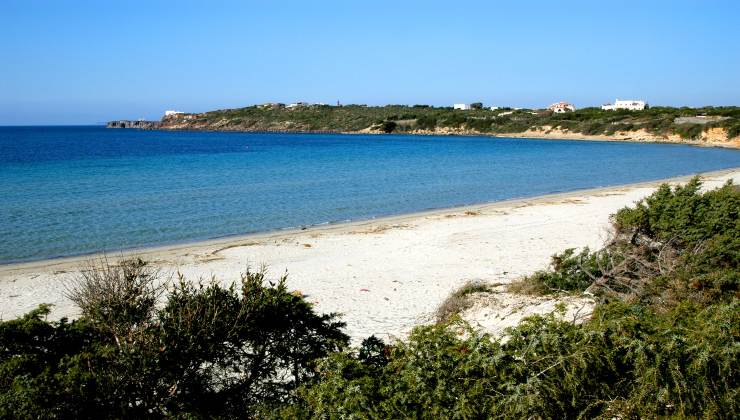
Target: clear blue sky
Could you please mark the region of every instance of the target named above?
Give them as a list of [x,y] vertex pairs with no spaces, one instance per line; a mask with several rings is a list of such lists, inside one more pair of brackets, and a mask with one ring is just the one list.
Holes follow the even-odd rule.
[[0,7],[0,125],[29,124],[86,124],[121,118],[159,119],[165,109],[195,111],[244,106],[268,101],[387,104],[391,103],[448,105],[454,102],[481,101],[488,105],[540,107],[565,99],[582,108],[616,99],[645,99],[656,105],[740,105],[740,1],[456,1],[207,1],[65,1],[3,0]]

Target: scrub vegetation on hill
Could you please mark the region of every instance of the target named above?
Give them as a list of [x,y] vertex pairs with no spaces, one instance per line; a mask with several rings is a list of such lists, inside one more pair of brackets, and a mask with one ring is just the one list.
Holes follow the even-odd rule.
[[459,110],[421,105],[412,106],[392,105],[377,107],[358,105],[333,106],[325,105],[308,105],[289,108],[275,105],[213,111],[199,114],[183,114],[163,119],[163,128],[253,131],[308,131],[349,132],[368,131],[392,133],[437,132],[458,132],[488,134],[514,134],[532,130],[560,130],[587,136],[644,131],[656,136],[677,136],[685,140],[700,139],[702,134],[713,128],[723,128],[728,139],[740,136],[740,107],[716,107],[690,108],[654,107],[640,111],[605,111],[598,108],[586,108],[559,114],[548,110],[512,109],[508,108]]
[[[735,418],[740,409],[740,266],[740,191],[732,184],[702,194],[698,179],[678,188],[665,186],[632,208],[622,209],[613,216],[616,235],[602,250],[567,251],[554,257],[552,268],[521,280],[519,290],[537,294],[590,293],[600,301],[590,319],[578,325],[554,315],[530,317],[507,332],[503,339],[475,331],[448,310],[437,324],[417,327],[405,341],[386,343],[369,336],[359,348],[351,348],[336,315],[317,315],[300,294],[289,293],[283,280],[270,285],[261,273],[247,273],[238,284],[228,288],[212,284],[194,286],[180,279],[165,289],[144,261],[129,261],[90,268],[70,289],[70,295],[83,313],[78,320],[49,321],[44,306],[21,318],[0,322],[0,418],[353,418]],[[469,284],[461,294],[476,293],[486,287]]]

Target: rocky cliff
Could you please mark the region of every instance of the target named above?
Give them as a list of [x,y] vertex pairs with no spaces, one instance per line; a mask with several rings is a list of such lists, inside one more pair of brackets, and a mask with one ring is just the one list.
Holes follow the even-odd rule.
[[108,128],[137,129],[155,129],[159,128],[163,124],[159,121],[154,121],[132,120],[117,120],[115,121],[111,121],[106,124],[107,129]]

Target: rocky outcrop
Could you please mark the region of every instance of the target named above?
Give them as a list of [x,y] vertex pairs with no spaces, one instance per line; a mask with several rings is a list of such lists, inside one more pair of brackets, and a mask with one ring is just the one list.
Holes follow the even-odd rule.
[[109,128],[137,129],[157,129],[161,127],[161,122],[157,121],[130,120],[118,120],[116,121],[111,121],[107,123],[106,127]]

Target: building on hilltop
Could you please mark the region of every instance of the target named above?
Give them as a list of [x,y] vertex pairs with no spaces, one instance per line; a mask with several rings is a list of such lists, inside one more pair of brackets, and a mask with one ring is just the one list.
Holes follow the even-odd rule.
[[471,109],[471,105],[469,104],[459,103],[461,104],[455,104],[453,105],[453,109],[458,110],[469,110]]
[[549,110],[555,113],[560,113],[571,112],[575,111],[575,106],[569,103],[561,101],[561,102],[556,103],[552,104],[548,107]]
[[650,106],[644,101],[640,100],[618,100],[617,98],[613,104],[606,104],[602,105],[601,110],[644,110]]
[[164,116],[166,117],[182,114],[184,113],[180,111],[170,110],[166,110]]

